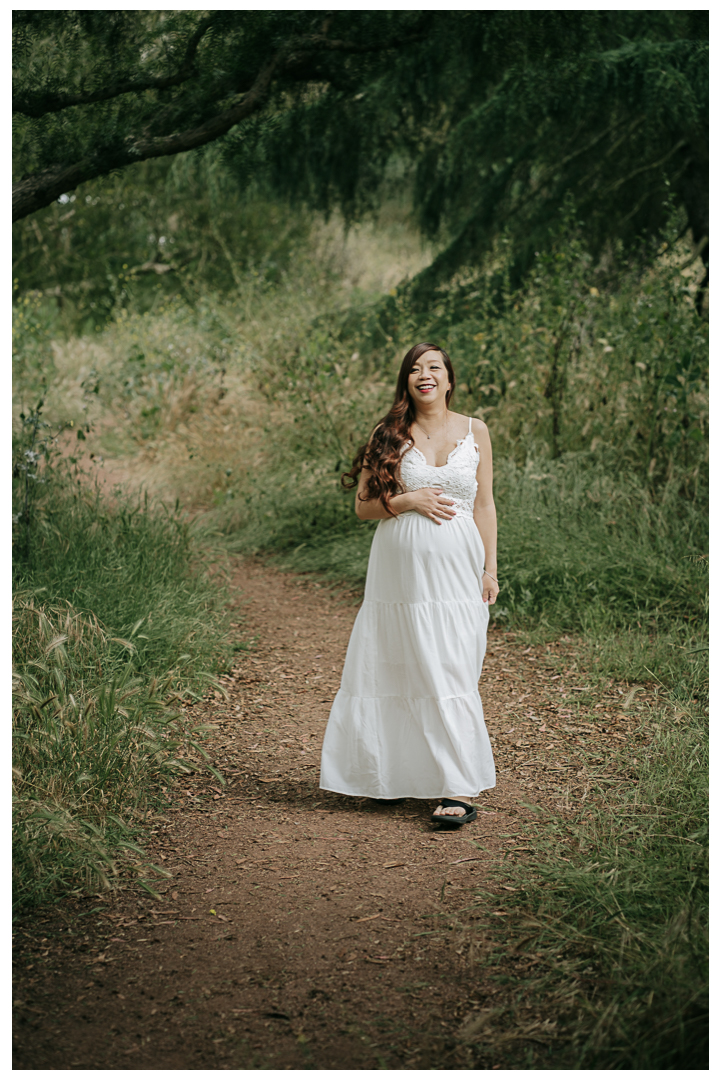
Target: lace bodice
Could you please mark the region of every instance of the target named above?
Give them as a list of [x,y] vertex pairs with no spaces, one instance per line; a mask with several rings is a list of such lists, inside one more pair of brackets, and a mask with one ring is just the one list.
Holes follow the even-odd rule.
[[477,489],[476,472],[479,460],[479,452],[470,429],[464,439],[457,441],[457,445],[451,452],[445,465],[435,467],[428,464],[423,453],[416,444],[408,447],[403,456],[400,469],[403,486],[406,491],[412,491],[427,487],[441,487],[445,495],[453,499],[456,516],[472,519],[475,497]]

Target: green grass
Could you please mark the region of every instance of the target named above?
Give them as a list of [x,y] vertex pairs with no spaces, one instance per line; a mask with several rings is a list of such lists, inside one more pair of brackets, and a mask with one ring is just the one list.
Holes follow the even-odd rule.
[[[506,954],[522,957],[526,952],[540,960],[541,976],[523,980],[523,995],[558,1023],[549,1056],[553,1067],[572,1069],[705,1069],[708,1055],[708,748],[707,709],[698,705],[688,708],[675,700],[649,716],[655,733],[646,749],[637,748],[636,782],[615,786],[609,795],[599,792],[575,820],[551,816],[538,827],[535,842],[539,857],[515,869],[503,867],[502,883],[512,882],[519,891],[502,900],[517,915],[507,928]],[[522,1055],[506,1063],[520,1067]],[[565,842],[556,845],[551,839],[562,834]]]
[[196,534],[179,515],[159,506],[120,499],[111,504],[48,468],[44,493],[33,514],[29,551],[21,543],[14,569],[13,866],[15,910],[21,911],[69,891],[108,887],[117,877],[120,864],[138,874],[162,872],[148,866],[135,839],[148,808],[162,802],[161,786],[202,761],[201,729],[192,729],[176,706],[182,694],[205,686],[227,654],[227,618],[222,609],[223,592],[198,555],[202,540],[212,548],[211,537]]
[[205,664],[212,666],[222,653],[214,623],[221,597],[207,572],[207,555],[218,548],[209,532],[192,526],[182,514],[159,503],[122,498],[114,503],[80,485],[65,484],[62,490],[46,499],[33,532],[29,557],[16,563],[14,587],[41,595],[47,602],[66,601],[79,611],[92,613],[118,637],[132,640],[134,665],[143,672],[172,671],[177,678],[193,678]]
[[[577,455],[558,462],[534,462],[521,470],[507,459],[497,462],[495,488],[499,525],[498,545],[501,593],[492,617],[517,625],[546,627],[550,632],[581,631],[592,633],[592,626],[637,627],[651,633],[682,622],[690,631],[702,634],[707,614],[707,510],[668,485],[660,498],[654,498],[633,473],[618,474],[602,463]],[[354,494],[342,492],[333,464],[315,471],[311,481],[288,492],[279,487],[287,481],[283,473],[266,473],[251,491],[243,508],[226,515],[225,526],[231,550],[269,553],[288,569],[323,574],[359,586],[364,580],[374,524],[359,522],[354,513]],[[281,493],[268,499],[268,491]]]

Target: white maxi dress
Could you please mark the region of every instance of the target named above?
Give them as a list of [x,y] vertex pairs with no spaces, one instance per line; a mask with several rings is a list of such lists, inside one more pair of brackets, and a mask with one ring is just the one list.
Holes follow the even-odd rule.
[[401,477],[405,491],[437,486],[454,501],[455,517],[438,524],[413,510],[379,522],[371,547],[364,600],[351,633],[339,692],[334,699],[323,742],[320,787],[334,792],[380,799],[473,796],[495,785],[495,768],[478,688],[485,651],[489,610],[481,595],[485,548],[473,518],[479,452],[473,438],[470,419],[468,432],[441,467],[430,466],[418,446],[409,446],[401,461]]

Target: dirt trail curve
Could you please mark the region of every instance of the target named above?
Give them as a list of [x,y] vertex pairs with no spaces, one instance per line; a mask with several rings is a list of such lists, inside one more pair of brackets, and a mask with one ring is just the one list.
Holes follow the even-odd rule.
[[478,822],[455,833],[434,833],[427,824],[431,803],[384,805],[318,791],[321,740],[357,607],[357,599],[253,562],[237,563],[231,590],[242,635],[258,635],[255,647],[226,679],[227,701],[217,693],[193,708],[215,726],[210,755],[229,783],[223,788],[199,773],[183,785],[169,810],[155,817],[148,852],[173,874],[159,901],[129,893],[91,898],[34,915],[16,929],[15,1069],[499,1068],[462,1038],[462,1027],[508,992],[487,959],[488,941],[467,931],[478,886],[488,900],[481,916],[501,922],[503,885],[487,873],[500,857],[522,858],[522,824],[538,815],[520,803],[556,804],[565,796],[575,805],[586,790],[587,764],[595,758],[594,774],[608,767],[609,747],[627,739],[634,722],[621,712],[617,686],[595,700],[593,729],[583,728],[570,642],[525,650],[493,626],[481,688],[499,775],[497,788],[480,796]]

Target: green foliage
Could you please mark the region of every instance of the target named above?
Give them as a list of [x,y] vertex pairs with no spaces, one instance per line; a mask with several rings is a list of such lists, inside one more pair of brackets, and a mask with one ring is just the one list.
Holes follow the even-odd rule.
[[44,482],[27,529],[19,530],[15,562],[13,761],[14,793],[13,851],[15,906],[25,908],[68,890],[106,887],[129,858],[141,875],[149,866],[133,837],[150,803],[159,801],[158,784],[196,767],[203,754],[198,737],[173,705],[180,693],[202,688],[225,658],[227,626],[220,604],[222,595],[198,560],[200,541],[178,514],[148,503],[134,504],[121,498],[111,505],[72,478],[51,458],[34,464]]
[[424,39],[386,69],[348,87],[331,83],[321,94],[296,96],[295,108],[256,118],[246,130],[227,136],[228,157],[240,174],[293,200],[304,199],[323,210],[339,204],[349,218],[362,212],[403,181],[411,183],[419,226],[442,246],[434,264],[411,285],[417,303],[462,267],[481,263],[504,228],[512,241],[512,284],[517,283],[560,219],[567,195],[572,195],[586,224],[588,246],[596,257],[611,237],[633,244],[639,236],[656,234],[667,219],[666,180],[685,211],[697,244],[708,234],[707,163],[707,23],[702,12],[480,11],[444,13],[428,20]]
[[[244,191],[264,190],[327,212],[338,205],[349,221],[376,207],[392,192],[412,190],[418,224],[441,248],[436,261],[412,286],[416,300],[439,286],[461,267],[481,263],[505,229],[512,245],[512,281],[517,284],[561,217],[567,195],[573,196],[586,226],[587,245],[596,258],[611,237],[629,244],[656,235],[668,218],[668,184],[701,246],[708,236],[708,31],[705,11],[499,11],[415,12],[346,11],[333,13],[220,11],[206,16],[190,11],[66,12],[15,12],[15,138],[18,205],[32,213],[59,197],[64,203],[43,224],[19,232],[30,259],[37,243],[60,269],[65,257],[62,244],[82,247],[93,205],[105,204],[113,183],[83,189],[72,207],[70,189],[149,158],[177,154],[216,140],[219,154]],[[152,253],[141,260],[119,234],[108,284],[119,296],[124,288],[122,266],[164,265],[173,229],[166,224],[175,212],[214,233],[211,249],[242,265],[243,229],[226,232],[221,222],[190,209],[197,185],[183,189],[183,211],[159,212],[147,232]],[[130,212],[130,235],[147,212],[133,193],[114,202]],[[164,169],[153,166],[139,176],[141,186],[155,181]],[[210,155],[216,179],[218,155]],[[176,262],[186,257],[178,244]]]
[[52,458],[54,446],[60,431],[53,436],[49,431],[50,426],[42,417],[43,403],[42,399],[33,410],[20,414],[21,434],[13,448],[13,479],[17,481],[17,512],[13,514],[13,525],[17,527],[17,547],[27,562],[32,556],[37,501],[42,490],[41,485],[46,482],[46,476],[42,475],[42,465],[48,466]]
[[[498,261],[483,274],[468,274],[458,295],[449,290],[446,302],[438,305],[430,330],[447,340],[471,399],[480,401],[480,414],[497,434],[499,449],[521,462],[532,456],[558,458],[563,454],[585,450],[611,456],[614,463],[644,473],[657,488],[679,473],[687,478],[686,494],[694,497],[706,478],[708,347],[707,325],[695,315],[692,254],[664,241],[652,270],[646,271],[619,257],[595,267],[585,244],[585,230],[574,225],[572,211],[546,251],[538,253],[521,291],[509,287],[507,256],[500,249]],[[505,267],[503,284],[493,296],[493,276],[498,277],[499,264]],[[498,301],[502,315],[495,317]]]
[[84,615],[65,604],[49,604],[28,594],[19,594],[14,603],[13,828],[13,869],[14,907],[20,911],[70,890],[108,888],[121,863],[127,869],[129,859],[141,874],[149,869],[134,836],[160,781],[170,782],[188,766],[181,760],[196,745],[199,732],[189,730],[178,713],[170,709],[171,681],[143,678],[133,665],[134,641],[110,637],[93,615]]
[[374,526],[356,522],[352,495],[341,491],[338,478],[391,399],[393,377],[405,344],[415,340],[437,340],[449,349],[460,381],[456,408],[485,418],[494,443],[502,592],[495,616],[562,629],[580,629],[601,615],[617,627],[641,623],[649,630],[683,621],[691,628],[706,624],[706,592],[702,566],[695,558],[707,553],[707,324],[695,312],[680,250],[668,250],[648,273],[629,264],[597,273],[572,221],[547,254],[539,257],[522,293],[509,285],[510,253],[500,245],[490,272],[504,280],[500,315],[479,272],[474,274],[474,292],[448,290],[424,322],[399,298],[382,331],[367,312],[345,317],[340,332],[331,318],[316,319],[313,327],[255,361],[258,375],[282,422],[269,430],[261,468],[248,476],[241,498],[223,511],[224,526],[237,550],[261,550],[277,553],[288,567],[325,572],[361,585]]
[[[640,756],[636,784],[620,785],[614,794],[598,795],[573,822],[559,819],[553,825],[571,841],[542,852],[529,873],[527,865],[514,877],[520,889],[507,902],[523,913],[524,921],[513,933],[518,949],[531,948],[549,972],[525,989],[553,1008],[560,1017],[561,1044],[553,1048],[554,1067],[581,1069],[706,1069],[708,1046],[708,745],[707,710],[684,694],[653,714],[655,734]],[[707,664],[696,661],[693,691],[701,703],[707,700]],[[542,822],[545,836],[552,832],[552,822]],[[513,872],[504,867],[503,882]]]
[[15,553],[14,586],[22,591],[41,592],[49,603],[68,602],[77,610],[90,612],[115,634],[133,639],[134,662],[139,671],[168,673],[179,679],[196,676],[205,665],[214,666],[222,657],[214,624],[218,592],[203,573],[191,572],[190,563],[198,558],[199,542],[186,518],[162,505],[124,500],[113,506],[78,482],[50,479],[44,499],[36,508],[29,558],[25,559],[21,550]]
[[[370,70],[380,71],[387,54],[413,42],[422,17],[416,13],[340,13],[227,11],[204,13],[175,11],[104,12],[99,20],[93,12],[16,12],[14,22],[15,76],[13,102],[17,181],[13,193],[13,217],[19,219],[44,207],[82,183],[145,160],[174,155],[210,144],[263,109],[269,114],[288,107],[288,98],[300,85],[313,91],[329,79],[355,83]],[[328,34],[332,22],[338,38]]]
[[[654,500],[635,476],[577,456],[556,466],[545,462],[540,473],[531,465],[522,471],[506,465],[500,470],[495,494],[500,508],[499,547],[503,554],[503,590],[495,616],[534,621],[554,629],[583,627],[601,610],[617,625],[641,624],[646,631],[683,619],[690,628],[705,624],[706,616],[706,583],[702,564],[692,558],[705,553],[707,520],[705,512],[684,499],[677,485],[665,485],[661,498]],[[682,596],[676,588],[678,578],[683,581]]]
[[69,195],[13,226],[13,262],[18,318],[27,317],[25,299],[35,311],[39,304],[60,333],[93,333],[124,311],[157,313],[173,298],[201,307],[208,291],[232,292],[249,272],[268,282],[275,281],[307,238],[309,219],[280,205],[246,197],[210,147],[203,155],[182,155],[169,161],[146,162],[96,182],[82,192]]

